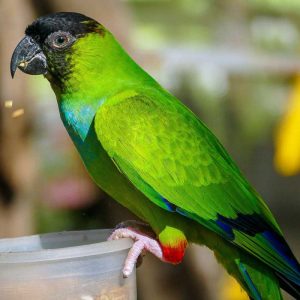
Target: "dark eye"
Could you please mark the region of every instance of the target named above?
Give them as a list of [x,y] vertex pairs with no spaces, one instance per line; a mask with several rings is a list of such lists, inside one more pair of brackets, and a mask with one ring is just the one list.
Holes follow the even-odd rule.
[[65,36],[62,35],[57,37],[56,38],[54,42],[55,45],[59,47],[63,46],[68,43],[68,38]]
[[48,37],[47,41],[50,46],[55,49],[63,49],[70,45],[74,42],[75,39],[70,33],[58,31],[58,32],[53,33]]

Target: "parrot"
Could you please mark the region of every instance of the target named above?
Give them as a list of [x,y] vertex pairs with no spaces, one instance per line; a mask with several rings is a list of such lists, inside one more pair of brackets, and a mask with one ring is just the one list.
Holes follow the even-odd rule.
[[134,242],[124,263],[123,276],[130,276],[140,255],[145,252],[150,252],[163,262],[178,264],[183,260],[187,246],[191,244],[203,245],[212,250],[217,260],[231,276],[235,278],[252,300],[282,299],[282,288],[296,299],[300,299],[300,268],[299,263],[283,236],[282,231],[264,200],[250,184],[217,138],[195,114],[138,65],[123,48],[108,29],[95,20],[82,14],[73,12],[58,12],[37,18],[25,31],[25,35],[15,48],[11,58],[10,69],[12,77],[18,69],[27,74],[44,76],[49,82],[56,96],[61,119],[81,158],[90,176],[99,187],[119,203],[134,213],[144,224],[139,226],[130,221],[115,229],[109,239],[131,238]]

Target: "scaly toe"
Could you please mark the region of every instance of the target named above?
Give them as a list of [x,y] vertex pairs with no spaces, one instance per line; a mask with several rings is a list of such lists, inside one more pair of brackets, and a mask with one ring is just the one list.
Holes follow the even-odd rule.
[[142,255],[144,250],[152,253],[161,260],[163,260],[163,255],[161,247],[158,241],[154,239],[128,228],[119,228],[114,231],[107,240],[116,240],[122,238],[131,238],[134,242],[134,243],[128,254],[127,258],[126,258],[123,270],[123,276],[126,277],[130,276],[137,262],[140,255]]

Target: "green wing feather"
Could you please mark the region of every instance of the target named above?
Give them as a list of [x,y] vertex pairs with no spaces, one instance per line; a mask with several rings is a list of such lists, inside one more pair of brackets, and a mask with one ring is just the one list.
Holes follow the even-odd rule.
[[[166,209],[170,209],[169,204],[173,205],[178,212],[197,221],[203,225],[229,239],[228,232],[216,223],[219,216],[232,220],[236,219],[241,215],[258,215],[278,236],[282,236],[280,229],[266,205],[244,178],[235,164],[215,137],[196,116],[175,98],[163,90],[155,89],[145,89],[128,91],[108,99],[98,110],[95,120],[95,129],[99,140],[104,148],[123,174],[129,178],[137,188],[143,192],[151,201]],[[250,235],[235,228],[233,242],[267,263],[276,270],[297,277],[292,267],[285,260],[260,234]]]

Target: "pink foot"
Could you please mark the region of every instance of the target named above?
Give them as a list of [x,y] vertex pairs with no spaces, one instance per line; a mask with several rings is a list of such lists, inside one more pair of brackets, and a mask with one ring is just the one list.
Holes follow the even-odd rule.
[[155,256],[164,262],[163,256],[163,252],[161,247],[158,241],[143,234],[135,231],[129,228],[119,228],[114,231],[107,240],[117,240],[123,238],[131,238],[134,242],[134,243],[127,256],[123,270],[123,277],[127,277],[131,274],[139,256],[141,255],[144,250],[151,252]]

